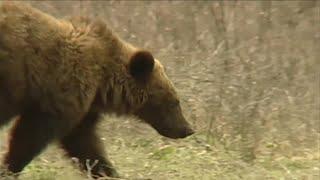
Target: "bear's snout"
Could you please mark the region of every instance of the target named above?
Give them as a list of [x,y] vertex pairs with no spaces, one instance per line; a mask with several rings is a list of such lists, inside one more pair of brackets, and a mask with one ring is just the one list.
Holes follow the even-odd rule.
[[188,127],[185,131],[184,135],[185,134],[184,138],[185,137],[189,136],[195,133],[195,131],[193,129],[189,128]]
[[171,130],[167,129],[163,130],[164,129],[157,129],[158,132],[162,135],[169,138],[174,139],[178,139],[185,138],[195,133],[194,130],[189,127],[185,127],[187,128],[185,128],[180,129],[179,127],[179,130],[175,129],[169,129]]
[[195,133],[194,130],[188,127],[189,128],[185,128],[180,132],[182,133],[178,133],[180,134],[175,138],[185,138]]

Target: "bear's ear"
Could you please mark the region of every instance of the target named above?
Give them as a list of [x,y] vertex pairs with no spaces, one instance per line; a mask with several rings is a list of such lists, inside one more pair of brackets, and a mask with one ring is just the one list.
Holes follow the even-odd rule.
[[129,63],[129,72],[136,80],[140,81],[144,81],[148,79],[153,70],[154,66],[154,59],[151,53],[147,51],[141,50],[136,52],[131,56]]

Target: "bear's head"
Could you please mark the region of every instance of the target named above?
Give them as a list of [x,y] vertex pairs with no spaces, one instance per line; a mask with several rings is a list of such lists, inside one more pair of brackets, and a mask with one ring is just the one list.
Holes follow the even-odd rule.
[[179,98],[177,94],[174,86],[167,76],[164,70],[163,66],[159,61],[154,58],[150,52],[142,50],[137,50],[131,57],[128,64],[128,69],[130,74],[136,82],[145,88],[147,92],[147,97],[145,102],[136,110],[134,114],[144,121],[149,124],[155,129],[162,135],[171,138],[183,138],[188,136],[194,133],[189,124],[185,119],[182,113]]

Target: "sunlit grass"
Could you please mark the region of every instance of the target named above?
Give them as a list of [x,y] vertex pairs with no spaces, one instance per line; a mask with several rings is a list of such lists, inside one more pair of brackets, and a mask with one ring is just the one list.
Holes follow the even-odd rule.
[[[308,179],[315,180],[319,178],[320,163],[319,152],[315,151],[308,151],[307,155],[296,156],[292,157],[277,157],[265,156],[259,157],[254,163],[247,163],[242,161],[238,152],[225,150],[206,143],[205,133],[199,132],[193,136],[186,139],[176,140],[172,140],[162,137],[146,125],[135,122],[130,120],[110,118],[104,120],[99,129],[109,157],[116,167],[124,179],[146,179],[163,180],[172,179],[176,180],[189,179],[199,179],[203,180],[220,179],[286,179]],[[80,173],[71,161],[64,157],[62,150],[55,145],[51,145],[48,149],[25,168],[20,177],[22,180],[76,180],[86,179],[85,175]],[[1,139],[3,139],[4,131],[1,131]],[[1,150],[4,150],[2,146]]]

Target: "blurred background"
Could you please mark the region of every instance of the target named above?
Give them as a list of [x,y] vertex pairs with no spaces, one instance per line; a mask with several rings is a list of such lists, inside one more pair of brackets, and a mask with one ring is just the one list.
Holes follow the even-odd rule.
[[[100,134],[105,143],[108,155],[123,176],[128,179],[285,179],[320,179],[320,105],[319,101],[320,83],[320,3],[315,0],[287,1],[79,1],[72,1],[24,1],[58,18],[65,18],[69,16],[86,15],[101,18],[108,22],[109,26],[125,40],[137,46],[148,49],[166,66],[168,74],[174,83],[180,95],[185,115],[197,132],[194,136],[180,140],[171,140],[160,136],[148,126],[138,121],[107,115],[99,126]],[[26,168],[22,177],[26,179],[79,179],[80,175],[60,153],[56,153],[59,149],[53,146]],[[7,136],[7,128],[0,132],[1,140]],[[1,142],[0,156],[2,156],[5,143]]]

